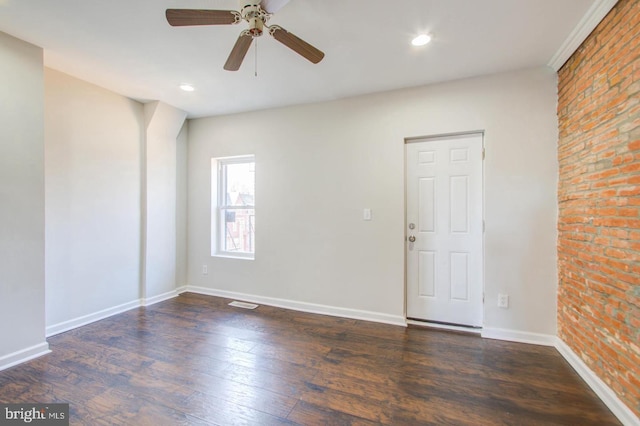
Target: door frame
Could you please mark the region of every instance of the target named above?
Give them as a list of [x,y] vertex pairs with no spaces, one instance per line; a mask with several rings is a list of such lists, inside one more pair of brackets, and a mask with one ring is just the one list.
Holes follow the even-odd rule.
[[[485,287],[486,263],[485,259],[486,249],[485,245],[486,221],[486,183],[485,179],[486,139],[486,130],[470,130],[464,131],[447,133],[433,134],[425,136],[419,136],[405,137],[403,141],[403,157],[404,203],[403,234],[404,284],[404,314],[405,320],[408,325],[416,325],[425,327],[474,333],[480,335],[484,326],[485,314]],[[408,302],[407,239],[408,238],[407,231],[408,226],[407,217],[407,202],[408,198],[407,189],[407,145],[411,143],[422,142],[432,140],[463,136],[469,135],[480,135],[482,140],[482,151],[481,178],[482,192],[481,196],[482,202],[482,213],[483,228],[481,245],[482,249],[482,274],[481,278],[482,296],[482,327],[470,327],[427,321],[419,321],[408,318],[407,308]]]

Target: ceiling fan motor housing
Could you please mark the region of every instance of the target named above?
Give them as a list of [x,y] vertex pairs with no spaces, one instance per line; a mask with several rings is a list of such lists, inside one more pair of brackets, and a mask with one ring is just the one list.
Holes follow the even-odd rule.
[[241,12],[243,19],[247,21],[249,25],[248,31],[253,37],[257,37],[262,35],[264,27],[265,22],[268,20],[269,16],[259,5],[257,0],[256,4],[248,4],[243,7]]
[[249,31],[252,36],[255,37],[262,35],[263,31],[264,23],[262,19],[257,17],[255,18],[251,18],[248,20],[249,24]]

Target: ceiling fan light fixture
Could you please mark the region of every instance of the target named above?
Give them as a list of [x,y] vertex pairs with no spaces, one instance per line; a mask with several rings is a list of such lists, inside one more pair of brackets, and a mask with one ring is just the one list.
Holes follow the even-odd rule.
[[184,83],[186,84],[182,84],[179,86],[181,90],[185,91],[186,92],[193,92],[195,89],[192,85],[188,84]]
[[412,46],[423,46],[429,43],[432,39],[430,35],[426,34],[420,34],[411,41]]

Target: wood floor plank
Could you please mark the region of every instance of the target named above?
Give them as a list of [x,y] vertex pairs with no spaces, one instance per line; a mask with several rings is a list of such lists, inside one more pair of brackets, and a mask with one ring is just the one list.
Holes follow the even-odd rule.
[[283,392],[280,393],[254,385],[226,379],[218,377],[208,376],[206,380],[202,380],[194,383],[193,388],[202,394],[211,396],[224,401],[232,405],[239,405],[257,410],[277,417],[286,418],[297,402],[298,399],[291,395],[288,395]]
[[214,424],[225,425],[277,425],[292,424],[292,422],[284,418],[278,417],[244,405],[230,403],[214,396],[200,393],[195,393],[183,407],[189,414]]
[[357,377],[347,376],[343,374],[322,370],[311,380],[307,382],[323,389],[330,389],[354,396],[381,402],[386,402],[398,397],[398,387],[396,383],[390,379],[386,379],[383,383],[376,382],[368,380],[364,377]]
[[297,396],[305,390],[307,386],[307,382],[303,377],[299,377],[287,375],[281,375],[265,372],[260,370],[233,364],[219,375],[228,380],[254,386],[272,391],[279,394]]
[[300,400],[307,403],[328,408],[335,411],[374,422],[384,424],[390,424],[392,407],[391,400],[381,401],[340,391],[313,385],[308,387],[306,391],[302,393]]
[[104,392],[96,395],[86,402],[85,407],[95,416],[100,416],[92,420],[92,424],[101,425],[168,425],[208,425],[208,421],[186,414],[181,411],[170,408],[162,404],[151,404],[143,403],[138,396],[114,389],[109,389]]
[[291,311],[265,306],[250,311],[228,306],[228,299],[186,293],[176,298],[152,306],[129,311],[47,339],[53,353],[0,372],[0,402],[69,402],[72,424],[109,425],[231,425],[235,424],[364,425],[468,424],[473,425],[615,425],[620,423],[554,348],[483,339],[473,335],[411,327],[407,328]]
[[328,425],[341,426],[369,426],[378,425],[378,423],[330,409],[331,408],[314,405],[300,400],[289,415],[288,419],[298,424],[308,426],[324,426]]

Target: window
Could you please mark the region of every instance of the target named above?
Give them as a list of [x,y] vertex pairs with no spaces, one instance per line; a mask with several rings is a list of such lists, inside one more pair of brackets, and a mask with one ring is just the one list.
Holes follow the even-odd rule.
[[220,158],[212,160],[212,174],[218,183],[211,188],[217,193],[212,195],[212,200],[217,200],[215,221],[212,225],[213,236],[212,241],[214,249],[212,254],[216,255],[246,258],[254,258],[255,247],[255,156],[241,156],[243,157]]

